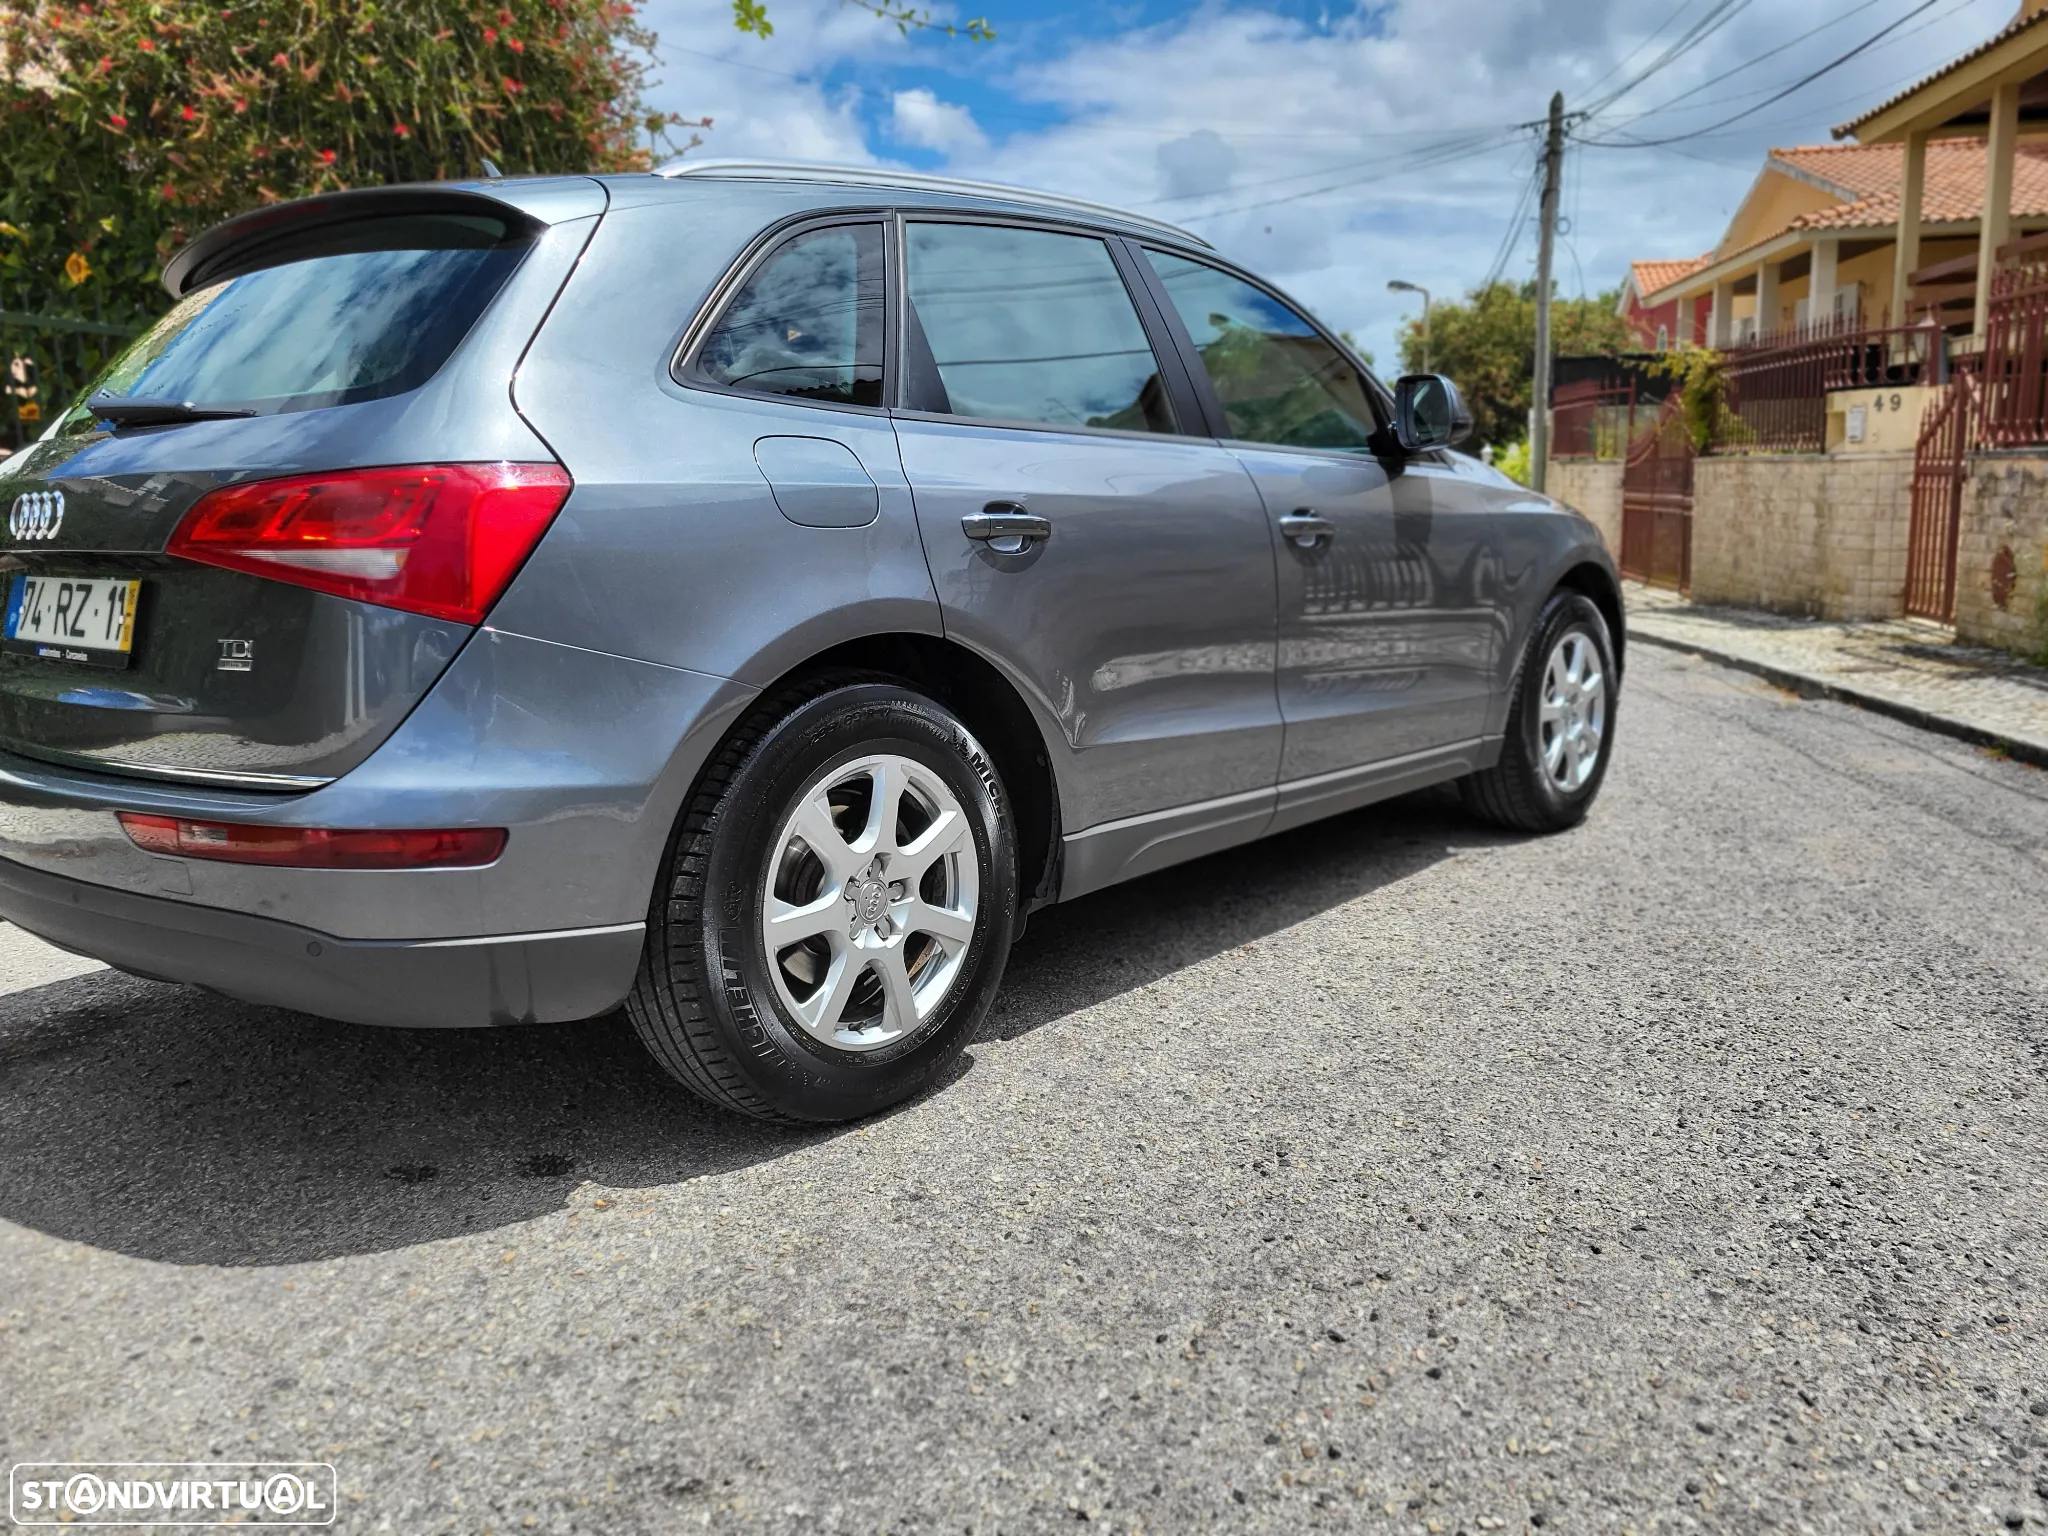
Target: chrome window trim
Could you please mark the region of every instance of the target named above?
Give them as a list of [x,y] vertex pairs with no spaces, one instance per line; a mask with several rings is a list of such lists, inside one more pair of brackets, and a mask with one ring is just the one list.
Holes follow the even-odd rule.
[[[890,229],[891,210],[867,208],[811,210],[771,225],[752,239],[706,296],[673,350],[667,372],[669,379],[681,388],[736,398],[873,417],[887,417],[890,413],[887,402],[895,394],[898,350],[892,313],[896,307],[898,262]],[[884,260],[884,352],[881,406],[810,399],[728,385],[704,376],[697,368],[699,350],[746,283],[788,242],[820,230],[855,225],[874,225],[882,231]]]
[[[1165,252],[1224,273],[1260,291],[1296,315],[1358,371],[1370,405],[1379,417],[1379,431],[1390,431],[1393,423],[1393,395],[1368,365],[1305,306],[1268,281],[1209,250],[1194,252]],[[1157,269],[1145,259],[1142,271],[1183,358],[1198,397],[1207,411],[1212,405],[1217,413],[1211,424],[1221,442],[1260,448],[1284,448],[1298,445],[1257,443],[1231,438],[1222,430],[1228,426],[1202,361]],[[1133,242],[1142,258],[1156,243],[1141,240]],[[1371,449],[1322,448],[1303,451],[1350,453]]]
[[[948,223],[1015,228],[1097,239],[1104,245],[1147,342],[1177,416],[1184,405],[1165,375],[1169,360],[1184,372],[1187,365],[1175,336],[1155,330],[1145,297],[1132,288],[1132,274],[1120,258],[1118,246],[1131,238],[1123,233],[1060,219],[1015,215],[1001,211],[899,208],[895,212],[892,290],[896,318],[890,329],[893,360],[902,357],[908,318],[907,226],[911,223]],[[1163,432],[975,417],[895,407],[889,413],[903,420],[959,424],[987,429],[1050,432],[1139,441],[1217,442],[1199,423],[1177,423],[1175,431]],[[895,369],[898,384],[888,392],[891,398],[899,398],[901,368]]]

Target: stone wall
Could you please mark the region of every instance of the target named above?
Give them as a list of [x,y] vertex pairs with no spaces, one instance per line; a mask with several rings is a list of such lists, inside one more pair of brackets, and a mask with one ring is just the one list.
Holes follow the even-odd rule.
[[2048,457],[1985,453],[1972,456],[1963,488],[1957,553],[1956,630],[1960,641],[2000,646],[2048,661]]
[[1622,491],[1623,465],[1618,461],[1600,461],[1588,459],[1556,459],[1549,464],[1545,492],[1588,517],[1598,528],[1610,554],[1618,561],[1621,547]]
[[1910,452],[1843,455],[1770,455],[1702,457],[1695,465],[1691,569],[1693,600],[1747,606],[1830,619],[1896,618],[1903,610],[1912,467]]

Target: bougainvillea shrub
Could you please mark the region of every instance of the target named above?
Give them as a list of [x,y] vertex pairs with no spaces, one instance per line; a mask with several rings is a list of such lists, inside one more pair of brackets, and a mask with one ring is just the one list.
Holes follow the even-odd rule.
[[0,279],[9,307],[146,317],[168,304],[156,281],[164,257],[207,225],[262,203],[355,185],[475,175],[486,157],[509,174],[641,167],[680,120],[648,110],[642,97],[652,42],[630,0],[506,0],[506,4],[413,0],[388,5],[355,0],[87,0],[83,3],[0,0]]

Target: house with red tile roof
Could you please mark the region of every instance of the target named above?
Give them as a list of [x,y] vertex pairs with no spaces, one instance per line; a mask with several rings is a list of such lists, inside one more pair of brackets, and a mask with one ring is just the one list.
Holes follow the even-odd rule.
[[1698,258],[1633,264],[1621,311],[1633,321],[1723,348],[1760,334],[1777,342],[1725,358],[1713,427],[1683,492],[1664,469],[1692,444],[1678,413],[1665,408],[1620,461],[1566,463],[1581,503],[1607,509],[1624,575],[1689,588],[1697,599],[1843,618],[1906,615],[1952,625],[1959,640],[2048,653],[2048,323],[2048,0],[2027,0],[2000,31],[1834,131],[1838,143],[1773,149],[1713,250]]
[[[1709,344],[1728,345],[1762,332],[1785,332],[1821,323],[1910,324],[1931,312],[1946,324],[1968,324],[1970,295],[1934,285],[1923,295],[1897,271],[1898,234],[1908,157],[1906,144],[1880,143],[1774,148],[1715,249],[1695,261],[1635,263],[1631,279],[1643,289],[1633,300],[1642,313],[1683,313],[1691,325],[1670,321],[1672,331]],[[1922,147],[1917,267],[1945,265],[1975,253],[1983,220],[1987,178],[1987,141],[1979,136],[1928,140]],[[2048,229],[2048,143],[2022,141],[2014,147],[2007,213],[2009,236]],[[1904,311],[1893,311],[1902,285]]]
[[1704,328],[1696,315],[1689,312],[1681,318],[1681,305],[1676,297],[1652,303],[1645,297],[1667,287],[1711,260],[1711,253],[1690,259],[1637,261],[1631,264],[1617,309],[1643,350],[1667,351],[1683,343],[1702,344],[1705,339]]

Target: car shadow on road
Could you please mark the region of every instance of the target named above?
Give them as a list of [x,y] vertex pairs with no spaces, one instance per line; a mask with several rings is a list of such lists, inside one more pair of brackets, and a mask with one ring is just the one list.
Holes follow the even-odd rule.
[[[742,1168],[841,1134],[763,1126],[700,1104],[659,1072],[621,1014],[575,1024],[478,1031],[388,1030],[338,1024],[104,971],[0,996],[0,1218],[61,1238],[147,1259],[186,1264],[274,1265],[379,1251],[502,1227],[560,1207],[579,1182],[645,1188]],[[1446,856],[1500,841],[1440,795],[1412,796],[1101,893],[1034,916],[981,1038],[1004,1040],[1398,882]]]

